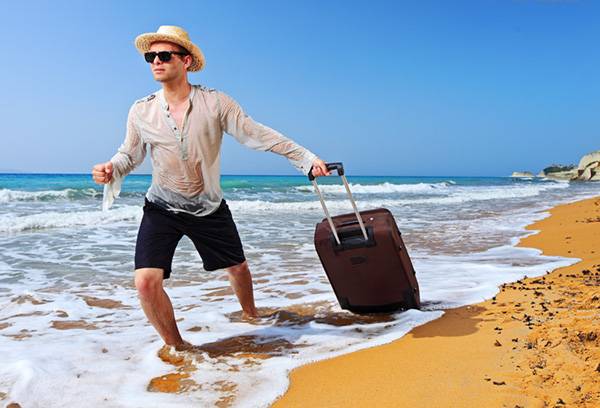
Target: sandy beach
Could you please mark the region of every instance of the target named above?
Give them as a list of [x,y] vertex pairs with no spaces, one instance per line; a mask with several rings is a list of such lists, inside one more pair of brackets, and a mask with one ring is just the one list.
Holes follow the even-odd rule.
[[501,286],[498,294],[493,299],[473,305],[447,310],[441,318],[414,329],[401,339],[386,345],[368,349],[301,367],[291,373],[291,384],[286,394],[275,403],[273,407],[436,407],[552,407],[571,406],[600,407],[600,328],[597,323],[600,313],[600,197],[554,207],[550,212],[550,216],[529,226],[529,230],[540,232],[522,239],[518,246],[539,248],[544,254],[582,259],[572,266],[549,271],[545,276],[524,279]]

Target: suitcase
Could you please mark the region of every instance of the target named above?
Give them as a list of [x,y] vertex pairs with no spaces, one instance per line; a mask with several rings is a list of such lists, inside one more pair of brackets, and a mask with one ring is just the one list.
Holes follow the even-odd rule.
[[327,163],[328,170],[336,170],[342,180],[353,208],[355,212],[331,217],[315,179],[309,171],[309,178],[318,196],[326,216],[316,227],[314,238],[315,247],[326,274],[341,307],[354,313],[367,313],[390,312],[401,309],[420,308],[420,297],[418,284],[413,266],[393,216],[389,210],[382,208],[365,211],[359,213],[347,182],[342,163]]

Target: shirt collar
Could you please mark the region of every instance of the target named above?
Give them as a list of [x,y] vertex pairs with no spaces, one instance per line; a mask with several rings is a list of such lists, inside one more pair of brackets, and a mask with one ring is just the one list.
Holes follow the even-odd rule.
[[[164,95],[164,89],[160,89],[157,93],[160,104],[163,110],[167,111],[168,109],[168,104]],[[193,101],[196,91],[196,86],[192,85],[191,85],[191,90],[189,94],[189,99],[190,107],[192,107]]]

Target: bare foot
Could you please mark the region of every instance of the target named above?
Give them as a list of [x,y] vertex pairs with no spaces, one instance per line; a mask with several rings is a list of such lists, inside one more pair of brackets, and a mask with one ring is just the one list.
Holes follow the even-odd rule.
[[254,322],[260,318],[261,316],[257,313],[259,312],[255,311],[252,313],[248,313],[244,311],[242,313],[241,320],[244,321],[250,322]]
[[170,345],[174,347],[176,351],[188,351],[193,349],[194,347],[194,345],[184,340],[183,343],[178,344],[174,345]]

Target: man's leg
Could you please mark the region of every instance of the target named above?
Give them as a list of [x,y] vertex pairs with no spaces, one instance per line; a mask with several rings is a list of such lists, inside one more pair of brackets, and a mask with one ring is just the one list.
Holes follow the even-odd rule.
[[252,278],[248,267],[247,260],[242,263],[225,269],[228,273],[230,283],[239,301],[243,311],[243,317],[250,318],[258,317],[258,313],[255,306],[253,293]]
[[135,285],[138,291],[139,298],[143,309],[148,319],[163,339],[167,345],[180,346],[185,343],[180,334],[176,324],[172,304],[167,294],[163,288],[163,269],[155,268],[140,268],[135,271]]

